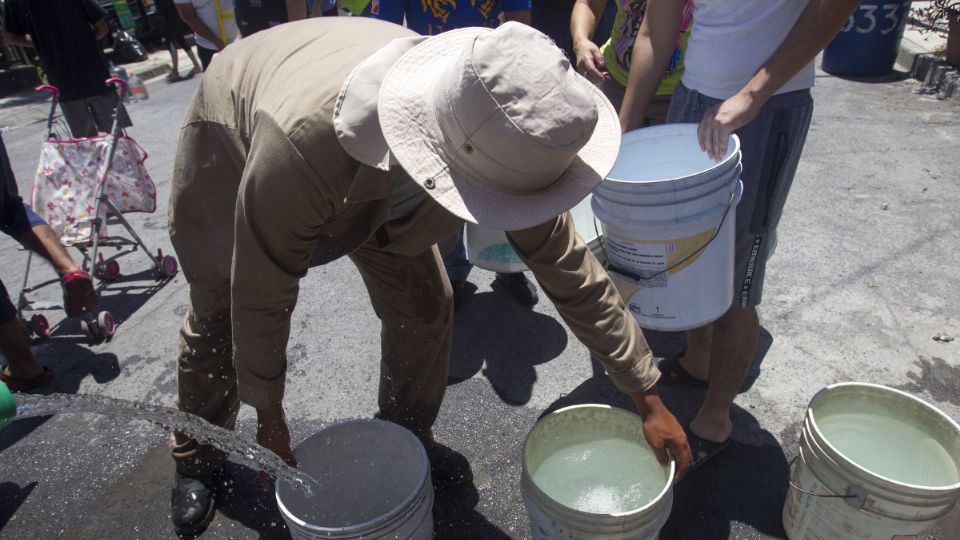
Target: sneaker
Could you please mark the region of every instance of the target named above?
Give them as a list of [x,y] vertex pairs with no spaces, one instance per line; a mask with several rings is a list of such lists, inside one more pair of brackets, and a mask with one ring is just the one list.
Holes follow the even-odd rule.
[[529,306],[533,306],[537,304],[539,299],[535,285],[527,279],[524,273],[520,272],[516,273],[497,273],[495,283],[502,285],[519,303]]
[[175,475],[175,483],[171,496],[171,517],[176,533],[183,537],[192,537],[200,534],[206,529],[214,517],[215,507],[216,481],[213,474],[198,476],[188,476],[177,471]]

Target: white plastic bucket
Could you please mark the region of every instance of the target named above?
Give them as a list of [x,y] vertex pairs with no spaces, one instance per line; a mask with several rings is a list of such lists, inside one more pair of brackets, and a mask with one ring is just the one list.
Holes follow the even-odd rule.
[[531,533],[533,539],[598,540],[627,540],[657,538],[672,509],[672,481],[675,471],[675,463],[672,459],[668,467],[655,462],[656,474],[663,480],[662,488],[650,502],[640,507],[623,512],[606,514],[580,511],[552,499],[534,480],[537,470],[551,454],[571,445],[612,438],[624,439],[635,442],[650,451],[643,433],[642,421],[639,416],[624,410],[603,405],[590,404],[567,407],[556,411],[539,420],[526,438],[522,459],[521,495],[531,520]]
[[408,430],[390,422],[368,419],[348,421],[330,425],[303,441],[294,451],[300,467],[319,482],[310,498],[283,482],[277,482],[276,497],[279,509],[294,539],[337,538],[341,539],[378,538],[429,540],[433,534],[433,492],[427,455],[420,441]]
[[[504,232],[479,226],[471,223],[466,223],[466,244],[469,260],[478,267],[495,272],[506,273],[521,272],[527,270],[526,266],[510,245]],[[599,253],[599,245],[597,228],[594,224],[594,218],[588,196],[570,210],[574,223],[576,231],[595,255]]]
[[642,328],[667,331],[688,330],[716,320],[728,310],[733,299],[734,247],[736,207],[742,193],[739,138],[731,134],[726,155],[716,163],[699,148],[696,124],[668,124],[633,131],[623,135],[619,157],[612,171],[593,194],[592,209],[602,225],[609,274],[627,306]]
[[848,538],[887,540],[901,538],[922,538],[938,519],[948,513],[960,497],[960,426],[936,408],[901,391],[867,383],[843,383],[826,387],[814,396],[808,407],[803,426],[798,457],[791,471],[791,486],[783,511],[783,524],[788,537],[793,540]]

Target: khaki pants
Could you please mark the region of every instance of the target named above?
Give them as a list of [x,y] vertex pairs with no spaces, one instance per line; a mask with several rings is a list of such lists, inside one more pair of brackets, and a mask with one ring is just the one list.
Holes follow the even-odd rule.
[[[233,131],[214,123],[197,122],[183,127],[174,174],[169,215],[171,239],[190,287],[188,310],[183,323],[178,356],[178,405],[181,410],[193,413],[215,424],[233,429],[239,408],[236,375],[232,361],[231,294],[230,283],[235,202],[243,168],[243,145]],[[377,315],[382,321],[382,353],[378,417],[404,425],[426,442],[432,438],[431,431],[445,392],[452,331],[452,292],[435,246],[413,257],[382,252],[373,241],[350,254],[363,279]],[[188,474],[204,474],[220,466],[226,456],[214,447],[197,443],[179,432],[174,434],[171,447],[179,471]]]

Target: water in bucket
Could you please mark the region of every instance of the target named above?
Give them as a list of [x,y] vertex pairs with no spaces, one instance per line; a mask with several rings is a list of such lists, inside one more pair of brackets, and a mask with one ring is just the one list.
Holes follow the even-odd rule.
[[848,404],[846,410],[815,412],[814,417],[817,425],[827,442],[852,461],[873,473],[901,483],[925,486],[945,486],[960,483],[960,473],[955,460],[939,442],[928,431],[876,406]]
[[676,463],[660,464],[645,440],[641,417],[625,410],[604,405],[588,404],[562,408],[541,418],[530,432],[524,444],[521,481],[521,494],[531,521],[531,537],[535,540],[562,538],[568,540],[645,540],[657,537],[672,509],[672,480]]
[[583,512],[612,514],[630,511],[646,505],[659,495],[665,484],[665,471],[649,448],[636,442],[618,438],[608,438],[574,444],[556,450],[544,460],[532,475],[534,481],[548,496],[565,505]]

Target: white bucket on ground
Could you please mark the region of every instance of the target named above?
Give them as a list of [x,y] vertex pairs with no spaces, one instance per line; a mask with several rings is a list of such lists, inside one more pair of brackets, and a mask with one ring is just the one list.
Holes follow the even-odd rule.
[[901,391],[867,383],[843,383],[826,387],[814,396],[808,407],[802,431],[798,458],[790,471],[791,485],[783,511],[783,524],[788,537],[793,540],[848,538],[887,540],[902,538],[925,538],[925,532],[952,508],[960,496],[960,425],[932,406]]
[[[627,411],[603,405],[578,405],[557,410],[539,420],[526,438],[522,459],[521,494],[530,519],[533,539],[599,540],[656,538],[669,515],[672,505],[672,480],[675,470],[675,461],[666,466],[658,462],[646,442],[640,417]],[[627,478],[627,472],[635,473],[637,478]]]
[[[466,223],[466,244],[469,260],[478,267],[495,272],[506,273],[521,272],[527,270],[526,266],[510,245],[504,232],[479,226],[471,223]],[[574,223],[576,231],[596,256],[599,252],[598,230],[594,223],[594,218],[588,196],[570,210]]]
[[632,131],[623,135],[619,157],[612,171],[593,194],[592,209],[602,225],[609,273],[628,308],[642,327],[655,330],[676,331],[698,327],[717,319],[730,308],[733,297],[735,211],[742,191],[739,139],[731,134],[726,155],[720,162],[715,162],[699,148],[696,124],[669,124]]
[[279,509],[294,539],[347,538],[430,540],[433,534],[432,506],[434,497],[428,459],[422,444],[409,430],[389,422],[369,419],[342,422],[328,426],[305,440],[293,451],[302,470],[319,481],[310,497],[283,482],[277,482],[276,495]]

